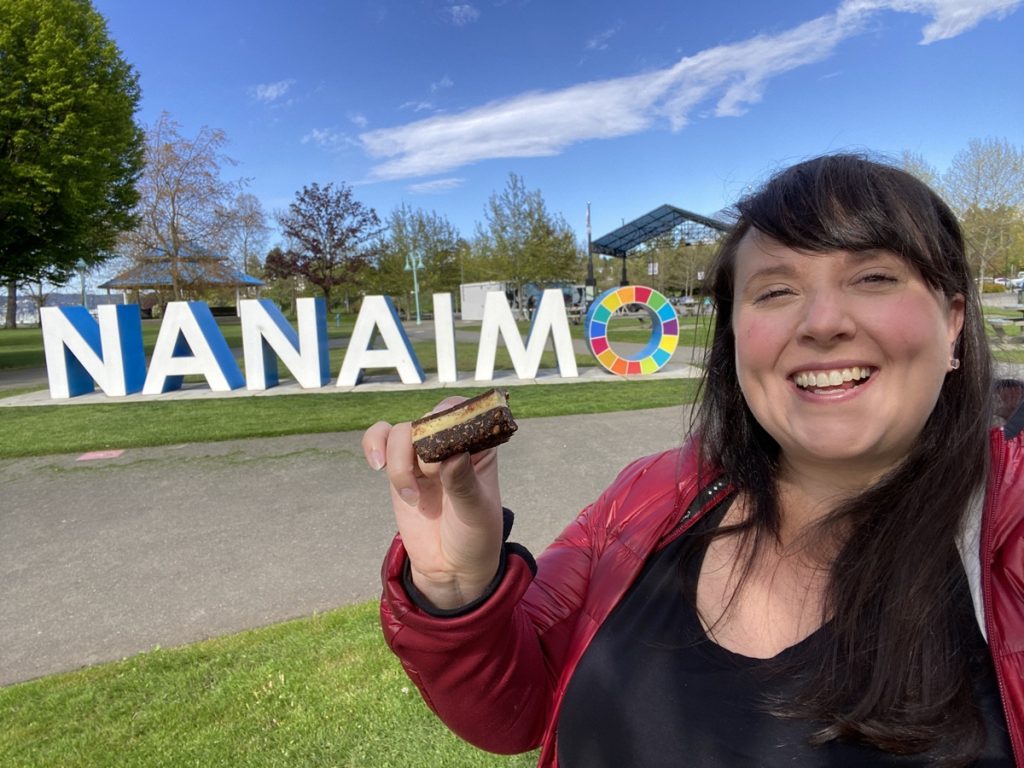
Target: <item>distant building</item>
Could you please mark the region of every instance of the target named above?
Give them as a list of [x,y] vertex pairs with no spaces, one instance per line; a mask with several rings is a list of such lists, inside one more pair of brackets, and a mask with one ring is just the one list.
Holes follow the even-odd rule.
[[[17,295],[16,300],[16,325],[21,326],[39,324],[39,304],[32,295]],[[85,297],[87,308],[94,312],[99,305],[125,303],[125,295],[121,293],[114,293],[106,292],[101,294],[87,293]],[[69,306],[82,306],[82,293],[49,293],[45,299],[44,306],[50,307]],[[0,311],[6,311],[7,294],[0,294]]]

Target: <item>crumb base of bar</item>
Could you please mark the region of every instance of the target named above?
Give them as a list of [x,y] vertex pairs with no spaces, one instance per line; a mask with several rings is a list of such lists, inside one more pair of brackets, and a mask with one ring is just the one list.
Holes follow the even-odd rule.
[[417,440],[413,445],[420,459],[428,463],[439,462],[450,456],[465,452],[475,453],[507,442],[518,427],[507,406],[488,411],[468,421]]

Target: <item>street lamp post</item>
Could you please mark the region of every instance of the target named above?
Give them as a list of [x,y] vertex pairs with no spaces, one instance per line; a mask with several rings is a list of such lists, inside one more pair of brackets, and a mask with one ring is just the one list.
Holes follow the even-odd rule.
[[81,298],[82,306],[87,308],[85,280],[85,271],[88,265],[86,263],[83,259],[79,259],[76,264],[80,277]]
[[585,303],[588,307],[590,303],[596,297],[596,281],[594,273],[593,253],[591,249],[591,227],[590,204],[588,201],[587,206],[586,228],[587,234],[587,254],[588,258],[587,271],[587,276],[585,282]]
[[417,270],[423,267],[422,256],[417,253],[410,252],[406,257],[405,271],[412,271],[413,277],[414,296],[416,315],[416,324],[421,325],[421,318],[419,294],[418,277]]

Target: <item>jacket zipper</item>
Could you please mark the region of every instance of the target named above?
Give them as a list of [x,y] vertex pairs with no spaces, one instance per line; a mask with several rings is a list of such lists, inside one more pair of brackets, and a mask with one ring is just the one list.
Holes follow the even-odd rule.
[[[699,491],[684,513],[679,518],[670,530],[660,538],[655,547],[655,552],[662,549],[691,527],[695,523],[708,511],[713,508],[734,491],[732,487],[724,476],[720,475]],[[677,502],[682,493],[680,488],[677,492]]]

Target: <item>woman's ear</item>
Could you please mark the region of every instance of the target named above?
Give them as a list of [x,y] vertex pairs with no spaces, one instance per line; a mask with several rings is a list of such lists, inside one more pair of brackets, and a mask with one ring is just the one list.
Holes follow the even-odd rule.
[[964,296],[958,293],[948,299],[948,314],[947,318],[948,326],[948,338],[951,351],[955,348],[955,344],[962,330],[964,323],[966,302]]

